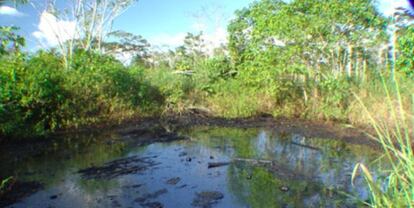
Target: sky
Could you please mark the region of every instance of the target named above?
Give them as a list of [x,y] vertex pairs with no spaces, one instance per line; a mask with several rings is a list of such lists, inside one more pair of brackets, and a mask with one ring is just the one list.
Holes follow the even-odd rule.
[[[255,0],[140,0],[114,21],[113,30],[123,30],[135,34],[141,35],[148,40],[153,46],[161,48],[167,48],[179,46],[182,42],[187,32],[191,32],[195,33],[202,30],[209,46],[214,47],[226,42],[226,28],[228,23],[234,16],[234,12],[247,6]],[[20,27],[20,32],[27,40],[27,47],[30,50],[35,50],[41,47],[48,47],[55,46],[58,42],[55,34],[58,33],[64,38],[68,39],[75,36],[73,33],[75,26],[74,21],[57,19],[52,15],[48,13],[43,13],[41,8],[30,5],[24,5],[16,8],[11,4],[7,4],[0,7],[0,26],[11,26],[12,25]],[[407,7],[407,0],[378,0],[378,8],[386,15],[391,15],[396,7]],[[60,0],[58,6],[63,8],[68,6],[70,1],[66,1]],[[43,0],[38,0],[34,2],[45,1]]]

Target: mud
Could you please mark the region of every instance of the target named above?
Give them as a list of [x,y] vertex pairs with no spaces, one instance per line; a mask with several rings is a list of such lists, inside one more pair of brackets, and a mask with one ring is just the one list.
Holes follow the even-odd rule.
[[134,156],[130,157],[124,158],[119,159],[106,163],[102,166],[98,167],[92,167],[84,169],[78,171],[82,178],[87,179],[113,179],[121,176],[139,173],[157,165],[159,165],[152,160],[153,157],[143,157]]
[[369,137],[366,132],[372,133],[372,130],[365,128],[357,128],[342,123],[313,120],[296,119],[282,118],[284,117],[276,118],[265,115],[247,118],[238,118],[230,119],[215,117],[191,115],[175,116],[170,116],[158,118],[150,118],[137,120],[133,122],[128,122],[114,128],[114,130],[125,135],[136,132],[144,132],[149,129],[153,129],[165,131],[175,132],[180,129],[198,126],[225,127],[246,128],[251,128],[266,127],[274,129],[282,135],[284,134],[288,135],[292,133],[299,134],[305,137],[313,137],[335,139],[342,140],[350,143],[367,145],[376,148],[380,147],[378,143]]
[[[313,137],[343,140],[349,143],[368,145],[374,148],[380,148],[379,144],[368,136],[365,132],[372,132],[372,130],[360,128],[356,128],[340,123],[311,120],[280,118],[274,118],[266,115],[247,118],[238,118],[230,119],[189,114],[189,115],[143,118],[127,121],[121,124],[106,126],[102,125],[79,129],[72,129],[58,132],[46,138],[38,139],[30,139],[10,140],[3,138],[0,142],[0,151],[4,151],[9,152],[16,159],[21,159],[19,155],[23,155],[27,157],[41,156],[44,152],[46,147],[50,147],[63,136],[77,137],[84,134],[97,134],[117,132],[123,137],[124,141],[133,141],[137,146],[145,145],[157,142],[168,142],[190,138],[176,133],[181,129],[199,126],[224,127],[247,128],[268,127],[274,129],[282,135],[288,135],[292,133],[299,134],[305,137]],[[108,145],[112,144],[114,140],[108,139]]]

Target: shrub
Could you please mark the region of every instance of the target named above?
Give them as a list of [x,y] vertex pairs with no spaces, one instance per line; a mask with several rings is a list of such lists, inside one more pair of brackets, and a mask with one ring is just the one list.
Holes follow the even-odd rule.
[[1,84],[0,93],[0,135],[17,136],[33,136],[42,135],[60,128],[75,127],[94,123],[106,120],[120,120],[136,115],[144,109],[149,110],[161,105],[163,100],[159,92],[145,81],[143,77],[143,70],[138,68],[127,68],[118,61],[111,57],[81,50],[76,50],[69,69],[64,68],[62,57],[52,52],[39,52],[30,57],[20,56],[12,56],[2,57],[0,64],[0,80]]
[[226,80],[230,78],[234,77],[235,73],[232,69],[230,61],[227,57],[221,56],[217,57],[213,57],[205,60],[198,64],[194,73],[194,79],[196,83],[196,87],[200,90],[204,91],[210,94],[214,93],[213,89],[215,84],[222,80]]
[[24,135],[29,134],[43,134],[58,127],[58,123],[64,116],[61,110],[69,93],[63,87],[64,80],[59,70],[62,65],[59,58],[53,54],[41,52],[25,61],[22,57],[17,56],[9,57],[2,61],[0,65],[0,70],[2,86],[0,93],[0,97],[2,106],[0,126],[1,126],[1,134],[9,134],[19,132]]

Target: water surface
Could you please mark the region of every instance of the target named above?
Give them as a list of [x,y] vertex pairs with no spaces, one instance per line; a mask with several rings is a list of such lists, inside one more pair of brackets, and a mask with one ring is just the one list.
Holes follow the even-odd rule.
[[[225,207],[353,207],[359,205],[355,198],[346,195],[351,195],[367,200],[368,194],[361,176],[356,179],[354,186],[351,185],[351,174],[356,163],[361,162],[368,165],[380,155],[366,146],[348,144],[338,140],[322,138],[306,138],[296,134],[281,134],[269,129],[250,129],[198,127],[181,131],[191,139],[140,146],[133,142],[134,138],[127,139],[115,133],[62,138],[41,153],[29,157],[22,153],[16,156],[4,151],[0,153],[1,164],[0,176],[13,175],[23,181],[37,181],[43,184],[43,189],[10,206],[11,207],[162,207]],[[208,164],[227,161],[231,164],[209,169]],[[371,169],[375,172],[377,167],[372,164]]]

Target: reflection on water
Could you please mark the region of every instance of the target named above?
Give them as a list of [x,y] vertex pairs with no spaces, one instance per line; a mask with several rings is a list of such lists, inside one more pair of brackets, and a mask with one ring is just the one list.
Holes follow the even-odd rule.
[[[354,166],[358,161],[368,164],[378,157],[377,153],[365,146],[352,145],[336,140],[313,138],[305,138],[299,135],[281,135],[269,129],[250,129],[198,127],[198,128],[186,130],[181,133],[190,136],[191,140],[180,141],[169,143],[158,143],[140,147],[116,134],[92,135],[79,138],[65,138],[35,156],[25,157],[23,152],[17,157],[5,151],[0,152],[1,166],[0,176],[13,175],[24,181],[39,181],[45,185],[44,189],[11,206],[14,207],[156,207],[162,205],[166,207],[191,207],[195,205],[194,200],[198,193],[207,192],[221,193],[225,196],[208,202],[208,196],[205,206],[222,207],[350,207],[359,205],[355,199],[345,195],[350,194],[366,200],[368,195],[362,177],[356,178],[355,187],[351,186],[351,174]],[[138,166],[133,171],[113,178],[97,179],[83,176],[77,172],[91,167],[95,174],[108,169],[120,169],[132,165]],[[128,162],[128,158],[153,158],[150,166],[140,169],[136,160]],[[208,169],[209,162],[232,162],[231,165]],[[112,167],[110,162],[122,158],[127,158],[122,163]],[[379,167],[371,167],[372,171]]]

